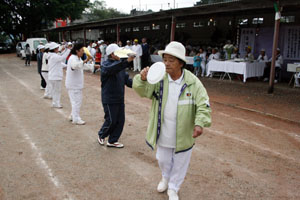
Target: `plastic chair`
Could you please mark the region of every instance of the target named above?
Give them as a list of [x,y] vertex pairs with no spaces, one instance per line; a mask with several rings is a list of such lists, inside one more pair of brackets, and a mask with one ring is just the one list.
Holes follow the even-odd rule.
[[[296,84],[297,79],[300,79],[300,78],[298,78],[295,76],[296,75],[296,73],[300,73],[300,67],[296,67],[296,73],[293,75],[295,80],[294,80],[294,88],[296,87],[297,84]],[[298,76],[299,77],[299,76]]]

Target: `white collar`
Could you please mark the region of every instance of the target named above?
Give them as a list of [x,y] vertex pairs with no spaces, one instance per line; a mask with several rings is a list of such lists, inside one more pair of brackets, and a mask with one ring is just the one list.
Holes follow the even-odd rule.
[[168,76],[169,82],[173,82],[179,85],[180,85],[183,79],[184,75],[184,71],[183,69],[181,77],[178,79],[174,81],[168,73]]

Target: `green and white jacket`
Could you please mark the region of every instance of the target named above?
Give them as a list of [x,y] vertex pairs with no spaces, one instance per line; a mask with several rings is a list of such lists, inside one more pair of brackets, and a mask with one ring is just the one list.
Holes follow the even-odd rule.
[[[189,71],[184,69],[184,73],[183,84],[177,107],[176,137],[176,148],[175,152],[177,153],[186,151],[192,148],[196,140],[192,137],[195,126],[208,127],[211,125],[211,109],[209,103],[209,99],[206,90],[198,78]],[[142,81],[139,74],[134,77],[133,82],[133,89],[142,97],[152,99],[152,105],[150,113],[146,139],[147,144],[153,149],[156,148],[161,129],[161,125],[163,121],[164,111],[168,96],[168,87],[169,85],[168,74],[166,73],[162,81],[156,84],[152,85],[146,81]]]

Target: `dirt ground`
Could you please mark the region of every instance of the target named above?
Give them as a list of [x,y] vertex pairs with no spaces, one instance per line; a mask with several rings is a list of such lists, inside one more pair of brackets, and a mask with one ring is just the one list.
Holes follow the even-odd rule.
[[[85,85],[81,117],[88,123],[84,126],[73,125],[66,119],[71,111],[69,99],[63,81],[62,98],[63,109],[57,110],[51,108],[51,101],[42,98],[43,91],[39,89],[40,78],[37,72],[36,61],[29,67],[24,67],[24,62],[12,54],[0,55],[0,200],[58,200],[62,199],[83,200],[99,199],[104,200],[163,200],[168,198],[166,193],[160,194],[155,191],[161,176],[154,153],[145,143],[145,137],[151,100],[140,98],[132,89],[126,88],[126,122],[120,141],[125,144],[125,149],[110,149],[97,144],[97,133],[103,122],[104,115],[101,102],[99,74],[85,73]],[[236,81],[231,82],[204,78],[203,82],[211,99],[213,126],[204,130],[204,134],[197,139],[188,173],[179,193],[181,200],[188,200],[277,199],[300,199],[300,90],[290,88],[283,83],[276,86],[274,95],[267,95],[267,84],[250,79],[246,84]]]

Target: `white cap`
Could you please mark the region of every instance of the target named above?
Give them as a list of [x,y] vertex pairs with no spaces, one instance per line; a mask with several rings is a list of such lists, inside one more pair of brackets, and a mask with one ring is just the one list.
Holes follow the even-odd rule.
[[92,45],[93,48],[97,46],[96,42],[95,44],[94,42]]
[[45,45],[45,49],[49,49],[50,43],[48,43]]
[[97,44],[101,44],[101,41],[98,41]]
[[185,57],[186,51],[185,47],[180,43],[175,41],[174,41],[170,43],[166,46],[165,50],[158,51],[158,53],[161,57],[164,54],[168,54],[176,57],[177,58],[178,58],[186,63],[187,62]]
[[127,40],[127,43],[130,43],[130,40]]
[[100,40],[100,42],[99,40],[100,44],[105,42],[103,41],[105,40]]
[[109,55],[120,49],[120,47],[116,44],[115,43],[108,45],[108,47],[106,49],[106,54]]
[[68,46],[72,45],[72,42],[68,42],[68,44],[67,42]]
[[46,47],[43,45],[38,45],[37,48],[38,50],[43,49]]
[[49,46],[49,50],[53,50],[57,48],[59,48],[60,45],[54,42],[51,42]]

